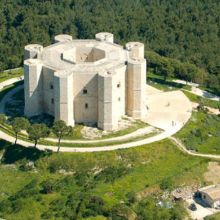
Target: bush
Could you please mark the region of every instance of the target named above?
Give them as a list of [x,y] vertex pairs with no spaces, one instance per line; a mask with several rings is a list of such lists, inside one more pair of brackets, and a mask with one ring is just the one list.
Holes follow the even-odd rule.
[[114,182],[117,178],[121,178],[119,177],[126,175],[129,171],[130,170],[126,167],[121,166],[119,167],[109,167],[105,169],[95,176],[95,179],[98,180],[102,180],[107,183],[108,182]]
[[170,178],[166,178],[162,180],[160,184],[161,185],[159,185],[161,190],[169,190],[173,187],[173,183],[171,179]]
[[54,190],[54,188],[55,184],[53,180],[49,179],[45,181],[42,183],[42,188],[41,193],[45,194],[49,194],[53,192]]

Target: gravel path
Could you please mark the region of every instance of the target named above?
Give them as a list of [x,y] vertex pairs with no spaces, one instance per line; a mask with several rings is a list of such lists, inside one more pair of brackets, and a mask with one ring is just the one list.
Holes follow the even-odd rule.
[[[96,140],[72,140],[62,139],[61,142],[64,143],[84,143],[82,144],[89,143],[99,143],[106,142],[117,141],[126,140],[130,138],[134,138],[148,134],[152,133],[155,129],[156,130],[154,127],[150,126],[142,128],[141,128],[131,133],[124,135],[116,137],[109,138]],[[56,142],[59,140],[56,138],[45,138],[45,140],[52,142]]]
[[[180,127],[176,127],[171,130],[171,129],[168,131],[166,131],[152,137],[151,137],[141,140],[128,143],[115,145],[109,146],[108,145],[100,147],[74,147],[74,143],[72,147],[67,147],[61,146],[60,151],[63,152],[91,152],[110,151],[119,149],[123,149],[140,146],[162,140],[171,136],[175,133],[180,129]],[[15,138],[1,131],[0,132],[0,137],[5,140],[14,144]],[[40,144],[36,147],[40,150],[44,150],[49,149],[47,150],[57,151],[57,146],[41,145]],[[17,143],[25,147],[28,147],[33,146],[33,143],[27,142],[29,141],[18,140]]]
[[174,142],[175,142],[179,149],[186,153],[190,155],[202,157],[216,159],[220,159],[220,155],[206,154],[199,153],[193,152],[187,149],[183,143],[181,141],[174,137],[169,137],[169,139],[170,139]]

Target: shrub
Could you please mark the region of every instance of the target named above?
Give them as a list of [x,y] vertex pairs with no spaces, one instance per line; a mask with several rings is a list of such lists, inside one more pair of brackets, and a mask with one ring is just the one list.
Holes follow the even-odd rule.
[[173,183],[171,179],[170,178],[166,178],[162,180],[160,184],[161,185],[159,185],[161,190],[169,190],[173,187]]
[[49,194],[53,192],[54,190],[54,186],[55,184],[53,180],[49,179],[45,181],[42,183],[42,188],[41,192],[44,194]]

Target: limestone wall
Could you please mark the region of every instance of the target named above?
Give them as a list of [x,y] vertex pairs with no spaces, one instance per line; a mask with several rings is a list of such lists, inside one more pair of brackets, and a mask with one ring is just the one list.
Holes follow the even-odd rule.
[[26,45],[24,49],[24,60],[32,58],[38,58],[38,56],[43,50],[43,46],[42,46],[38,44],[29,44],[31,45]]
[[112,130],[117,129],[118,125],[118,121],[125,113],[125,73],[126,67],[123,65],[118,67],[114,70],[111,70],[100,73],[98,77],[98,127],[105,130]]
[[68,35],[58,35],[54,38],[55,44],[44,48],[40,45],[36,44],[27,45],[25,48],[25,60],[24,64],[25,74],[25,112],[27,116],[31,116],[40,114],[44,112],[55,117],[55,120],[63,120],[69,125],[74,125],[74,123],[97,123],[99,127],[105,130],[113,130],[118,128],[118,121],[123,115],[127,114],[137,119],[142,119],[146,116],[145,95],[146,71],[146,61],[144,58],[144,44],[137,42],[130,42],[126,44],[126,50],[121,46],[114,43],[114,38],[113,34],[106,32],[96,33],[95,40],[72,40],[72,36]]
[[54,97],[54,89],[55,91],[54,84],[54,73],[55,71],[47,67],[43,67],[43,104],[44,112],[52,116],[54,116],[55,112]]
[[71,35],[63,34],[59,34],[61,35],[56,35],[54,38],[54,42],[56,43],[60,42],[71,41],[72,40],[72,36]]
[[71,72],[63,71],[56,71],[54,75],[54,96],[55,116],[55,120],[61,120],[65,121],[68,125],[70,125],[74,126],[74,119],[73,96],[73,76]]
[[110,43],[114,43],[114,35],[112,33],[104,32],[99,32],[101,33],[97,33],[95,36],[96,40],[101,41],[105,41]]
[[129,56],[132,60],[133,58],[136,59],[140,59],[144,58],[144,44],[139,42],[129,42],[126,44],[126,48],[128,52],[129,50]]
[[127,72],[127,113],[128,115],[137,119],[143,119],[146,115],[146,105],[145,107],[146,93],[145,89],[146,81],[146,60],[144,59],[140,59],[136,60],[132,59],[128,61]]
[[87,122],[93,123],[97,123],[98,119],[98,78],[97,74],[85,73],[81,73],[83,74],[73,74],[74,90],[73,88],[74,98],[74,114],[75,122],[78,123],[89,123]]
[[43,107],[43,102],[42,97],[43,93],[42,84],[43,86],[42,73],[42,64],[40,60],[34,59],[29,59],[24,61],[24,82],[25,102],[25,115],[29,117],[37,115],[42,113],[43,110],[42,105]]

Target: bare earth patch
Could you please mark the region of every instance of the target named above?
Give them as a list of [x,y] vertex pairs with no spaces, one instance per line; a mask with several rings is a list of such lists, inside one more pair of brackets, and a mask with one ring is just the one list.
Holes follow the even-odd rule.
[[220,183],[220,164],[217,162],[209,162],[208,166],[208,170],[204,175],[204,179],[208,182],[213,182],[211,183],[216,184]]

